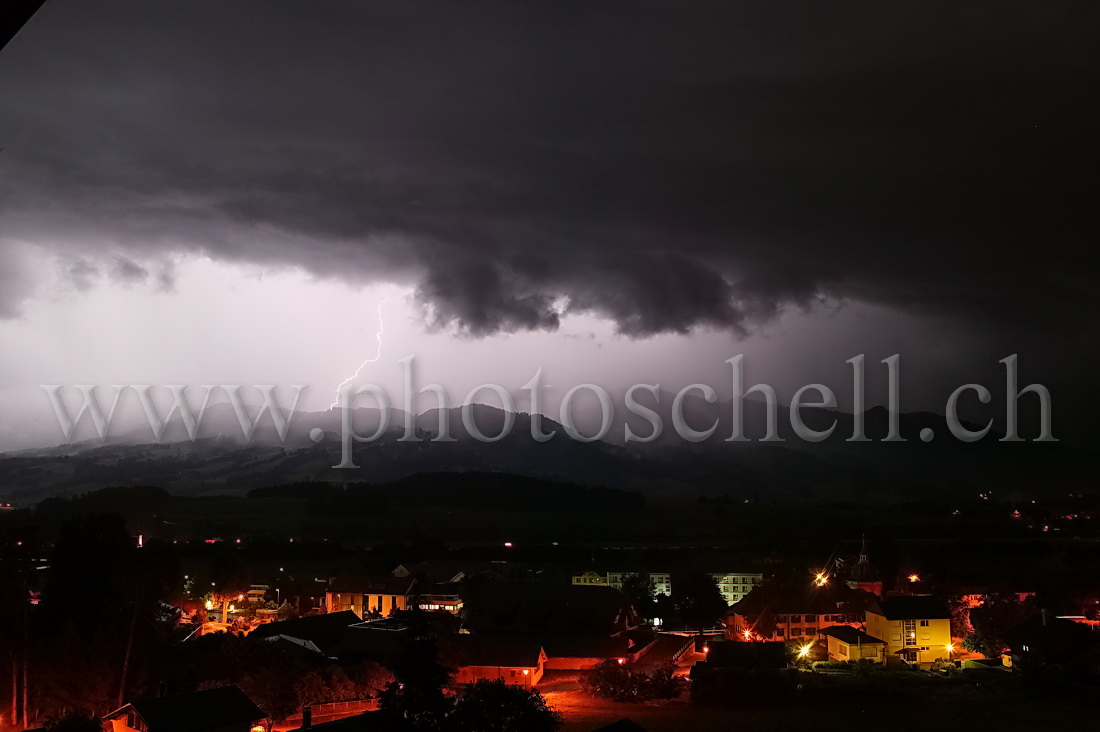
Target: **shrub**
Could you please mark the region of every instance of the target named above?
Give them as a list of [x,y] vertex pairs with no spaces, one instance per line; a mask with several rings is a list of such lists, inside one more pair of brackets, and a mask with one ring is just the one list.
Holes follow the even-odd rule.
[[649,700],[674,698],[679,692],[678,682],[674,675],[675,667],[670,664],[660,667],[651,674],[630,670],[613,660],[606,660],[590,669],[580,672],[579,681],[581,689],[592,696],[626,702],[636,702]]

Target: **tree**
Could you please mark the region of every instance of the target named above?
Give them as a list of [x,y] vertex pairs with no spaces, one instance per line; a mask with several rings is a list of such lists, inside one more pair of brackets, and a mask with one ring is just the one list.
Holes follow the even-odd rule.
[[236,555],[223,550],[215,555],[197,579],[196,586],[199,591],[206,591],[206,596],[213,606],[221,607],[221,622],[228,622],[228,605],[242,601],[251,587],[246,567]]
[[674,698],[679,692],[679,686],[674,676],[675,668],[671,663],[657,668],[653,673],[631,670],[614,660],[606,660],[580,673],[579,682],[583,691],[592,696],[623,702],[639,702],[654,699]]
[[1030,602],[1020,602],[1015,595],[1008,593],[990,593],[985,596],[981,605],[971,610],[969,616],[973,631],[963,639],[963,647],[970,651],[980,653],[989,658],[997,658],[1005,649],[1004,635],[1006,631],[1022,622],[1034,613]]
[[469,686],[446,720],[445,729],[449,732],[552,732],[560,727],[562,720],[547,704],[538,691],[507,684],[501,679],[495,680],[481,680]]
[[686,627],[701,631],[713,626],[728,613],[728,606],[713,577],[707,574],[698,572],[692,572],[672,577],[672,587],[671,598],[679,622]]
[[410,730],[439,730],[452,707],[452,703],[444,692],[454,672],[440,663],[435,638],[428,635],[422,635],[405,642],[391,669],[395,678],[379,696],[379,708]]
[[622,591],[630,600],[635,608],[642,617],[649,619],[656,617],[656,587],[647,575],[632,574],[624,577],[622,583]]

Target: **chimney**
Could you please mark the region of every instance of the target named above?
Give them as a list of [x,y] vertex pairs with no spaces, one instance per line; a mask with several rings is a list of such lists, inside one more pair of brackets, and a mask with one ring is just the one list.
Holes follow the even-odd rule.
[[302,721],[301,728],[308,728],[312,726],[312,711],[311,706],[307,705],[302,707]]

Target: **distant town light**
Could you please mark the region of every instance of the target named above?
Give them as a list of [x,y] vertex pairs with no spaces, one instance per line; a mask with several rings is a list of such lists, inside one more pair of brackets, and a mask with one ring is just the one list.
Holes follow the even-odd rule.
[[911,583],[915,583],[920,581],[920,576],[915,573],[908,575],[908,579]]
[[513,543],[509,541],[504,543],[504,547],[508,548],[512,548],[513,547]]

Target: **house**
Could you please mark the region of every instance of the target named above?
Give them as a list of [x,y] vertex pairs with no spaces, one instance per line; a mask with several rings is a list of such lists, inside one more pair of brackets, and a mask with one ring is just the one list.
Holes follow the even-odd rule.
[[220,688],[188,694],[150,699],[127,704],[102,718],[112,732],[261,732],[266,729],[264,725],[265,715],[238,686],[225,686]]
[[464,607],[461,594],[462,582],[444,582],[442,583],[418,583],[413,603],[417,607],[422,610],[434,611],[443,610],[457,615]]
[[347,575],[334,578],[330,583],[326,593],[326,612],[331,613],[346,611],[351,611],[361,616],[372,615],[389,615],[396,611],[410,609],[417,580],[413,577]]
[[608,575],[597,572],[589,571],[579,575],[572,576],[572,584],[580,586],[608,586]]
[[475,588],[469,599],[464,629],[473,634],[505,637],[541,646],[547,652],[547,669],[585,669],[605,659],[634,658],[656,639],[652,634],[629,634],[642,622],[628,598],[614,588],[532,583],[507,583],[499,582]]
[[899,658],[910,663],[931,663],[939,659],[948,659],[950,652],[947,647],[951,646],[950,612],[945,602],[935,597],[927,595],[912,595],[908,596],[891,596],[875,602],[866,610],[866,631],[869,635],[886,641],[886,659]]
[[389,668],[408,650],[409,644],[419,637],[430,636],[438,639],[441,650],[446,640],[458,635],[459,619],[447,613],[427,613],[416,611],[399,611],[388,617],[349,625],[342,631],[335,655],[345,664],[355,664],[364,661],[373,661]]
[[537,644],[490,636],[459,635],[453,638],[457,670],[455,681],[465,684],[473,683],[479,680],[503,680],[509,684],[531,688],[543,677],[548,654]]
[[786,644],[780,641],[747,643],[724,641],[716,641],[708,644],[708,651],[706,661],[694,664],[691,671],[692,678],[708,673],[716,669],[733,669],[746,671],[777,670],[786,669],[789,664],[788,649]]
[[813,641],[827,628],[839,626],[861,627],[864,619],[864,609],[871,599],[870,595],[851,588],[843,582],[826,580],[823,584],[808,578],[782,582],[774,581],[758,585],[744,598],[731,606],[727,619],[726,636],[729,640],[744,641]]
[[885,656],[886,642],[850,626],[834,626],[826,629],[821,633],[825,641],[828,658],[835,661],[869,661],[877,663],[885,663]]
[[349,610],[317,615],[258,625],[249,635],[253,637],[268,639],[284,639],[310,650],[314,650],[329,657],[337,655],[340,643],[348,628],[361,622],[361,617]]
[[1056,617],[1044,609],[1037,615],[1006,631],[1004,638],[1009,648],[1012,667],[1014,671],[1026,673],[1068,673],[1078,675],[1100,675],[1100,634],[1085,625],[1064,617]]

